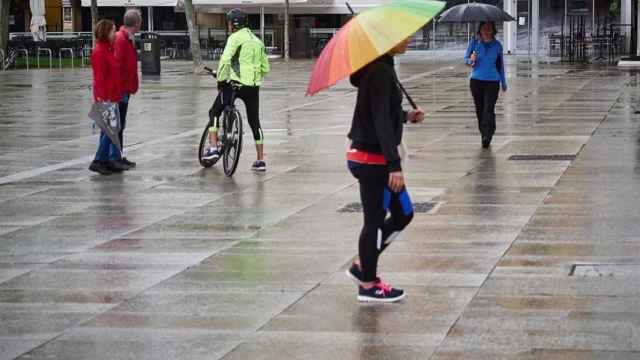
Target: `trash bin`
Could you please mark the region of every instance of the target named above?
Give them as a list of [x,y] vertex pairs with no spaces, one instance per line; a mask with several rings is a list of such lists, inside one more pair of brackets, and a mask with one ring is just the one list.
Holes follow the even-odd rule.
[[157,34],[153,33],[144,33],[141,42],[141,72],[144,74],[156,75],[160,75],[161,71],[160,54],[160,40]]

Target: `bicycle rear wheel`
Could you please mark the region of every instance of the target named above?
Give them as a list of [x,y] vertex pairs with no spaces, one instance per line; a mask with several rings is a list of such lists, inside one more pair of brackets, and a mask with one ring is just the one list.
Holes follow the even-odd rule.
[[208,123],[204,130],[200,141],[198,153],[198,158],[199,162],[203,167],[208,168],[214,165],[219,160],[208,160],[203,158],[203,157],[207,151],[209,143],[209,128],[211,124]]
[[223,168],[226,176],[231,177],[235,172],[237,168],[242,148],[242,117],[237,108],[224,112],[225,135],[223,157]]

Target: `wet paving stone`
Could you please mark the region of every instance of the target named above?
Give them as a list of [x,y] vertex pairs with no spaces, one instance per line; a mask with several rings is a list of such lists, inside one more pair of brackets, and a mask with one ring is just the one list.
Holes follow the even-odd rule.
[[43,359],[60,358],[72,360],[91,359],[109,360],[122,359],[159,359],[163,360],[186,359],[209,359],[223,356],[237,346],[240,342],[232,337],[214,332],[198,331],[143,330],[87,328],[76,328],[73,332],[64,335],[58,339],[23,355],[20,359]]
[[460,61],[460,53],[410,53],[398,59],[398,75],[427,114],[425,124],[406,126],[404,137],[409,154],[403,167],[413,201],[434,207],[415,214],[413,222],[381,258],[380,271],[385,280],[408,291],[402,304],[375,306],[356,303],[357,287],[343,274],[358,252],[357,241],[363,214],[338,211],[359,201],[357,181],[348,173],[344,157],[345,142],[355,103],[355,90],[345,81],[313,98],[304,97],[311,61],[273,62],[273,72],[261,90],[261,113],[269,172],[256,175],[249,170],[254,157],[250,132],[245,133],[245,146],[236,175],[227,179],[219,168],[202,169],[194,155],[215,94],[215,83],[208,77],[190,74],[190,63],[167,62],[160,77],[142,77],[141,90],[131,103],[126,139],[128,155],[139,167],[124,174],[103,177],[87,172],[98,139],[85,117],[91,105],[89,68],[62,72],[12,71],[0,73],[0,256],[0,359],[305,359],[563,359],[635,359],[639,357],[638,274],[640,181],[636,75],[624,69],[539,62],[511,55],[505,59],[510,90],[497,103],[497,130],[490,149],[482,149],[468,84],[468,70]]

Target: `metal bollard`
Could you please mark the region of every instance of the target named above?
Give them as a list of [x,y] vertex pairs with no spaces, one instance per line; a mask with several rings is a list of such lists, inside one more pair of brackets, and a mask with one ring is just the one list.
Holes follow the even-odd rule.
[[62,68],[62,53],[65,52],[69,52],[71,56],[71,64],[73,69],[74,67],[74,52],[72,48],[60,48],[59,53],[59,65],[61,70]]
[[52,70],[52,53],[51,49],[47,48],[42,48],[38,47],[37,50],[37,65],[39,70],[40,68],[40,53],[43,52],[47,52],[49,55],[49,60],[50,70]]

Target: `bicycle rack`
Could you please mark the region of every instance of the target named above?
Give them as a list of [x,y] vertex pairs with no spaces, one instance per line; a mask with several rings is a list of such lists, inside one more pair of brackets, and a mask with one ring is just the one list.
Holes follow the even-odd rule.
[[27,49],[17,49],[16,52],[16,56],[15,60],[17,60],[17,58],[20,53],[24,53],[26,58],[26,66],[27,72],[29,69],[29,53]]
[[71,56],[71,67],[74,68],[74,52],[72,48],[60,48],[59,51],[59,65],[61,70],[62,68],[62,55],[64,52],[68,52]]
[[213,60],[218,60],[220,59],[222,55],[223,49],[217,48],[213,50]]
[[[171,47],[172,48],[166,48],[165,51],[165,56],[166,56],[173,59],[176,58],[178,50],[179,49],[175,48]],[[171,53],[171,55],[168,54]]]
[[39,70],[40,68],[40,53],[43,52],[47,52],[49,55],[49,60],[50,70],[52,70],[52,53],[51,49],[47,48],[42,48],[38,47],[37,50],[37,65]]
[[[86,48],[84,47],[80,49],[81,61],[81,65],[82,67],[86,66],[85,64],[86,58],[90,58],[91,48]],[[86,54],[89,53],[89,55]]]

